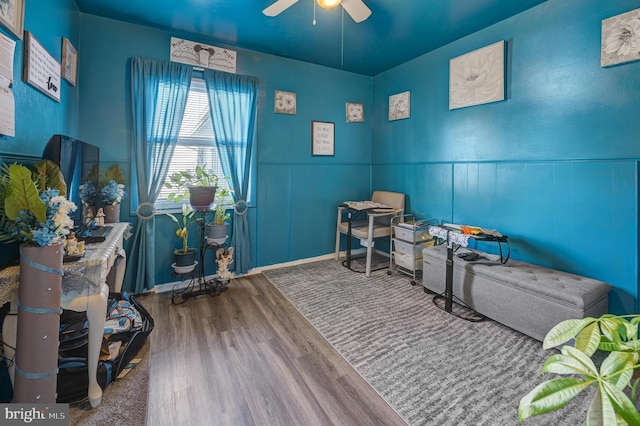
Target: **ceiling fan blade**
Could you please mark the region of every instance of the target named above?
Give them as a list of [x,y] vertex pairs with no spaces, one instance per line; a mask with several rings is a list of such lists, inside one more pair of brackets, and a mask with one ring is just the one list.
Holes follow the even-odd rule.
[[288,8],[294,4],[298,2],[298,0],[278,0],[263,10],[264,15],[272,17],[278,15]]
[[371,10],[366,6],[362,0],[342,0],[341,4],[346,11],[353,19],[357,24],[367,19],[371,14]]

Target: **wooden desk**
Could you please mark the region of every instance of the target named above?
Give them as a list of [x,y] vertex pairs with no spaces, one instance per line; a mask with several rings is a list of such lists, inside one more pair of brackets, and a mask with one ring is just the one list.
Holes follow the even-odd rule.
[[[104,330],[109,289],[106,283],[107,274],[113,265],[118,254],[123,245],[123,240],[130,227],[130,223],[114,223],[106,225],[112,228],[103,243],[85,245],[85,254],[81,260],[73,262],[64,263],[63,267],[64,275],[62,281],[61,308],[81,312],[86,311],[89,325],[88,359],[89,373],[89,389],[88,396],[92,407],[99,405],[101,400],[102,390],[98,383],[96,378],[98,359],[101,347]],[[15,265],[0,271],[0,304],[12,301],[12,309],[17,306],[17,301],[20,267]],[[3,339],[10,347],[15,347],[15,321],[11,321],[15,316],[6,318],[3,330]],[[13,355],[12,351],[5,346],[5,355],[9,358]],[[13,368],[10,373],[13,382]]]

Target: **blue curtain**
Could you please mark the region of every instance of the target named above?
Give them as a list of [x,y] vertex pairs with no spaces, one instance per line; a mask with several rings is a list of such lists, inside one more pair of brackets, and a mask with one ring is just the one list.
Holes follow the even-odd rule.
[[133,280],[128,282],[126,290],[134,294],[155,287],[155,236],[154,203],[166,178],[170,161],[177,141],[190,87],[193,66],[177,63],[160,61],[136,57],[132,59],[131,72],[131,100],[133,120],[132,150],[131,154],[132,188],[137,188],[137,198],[132,190],[131,202],[137,213],[138,217],[127,267],[127,275],[135,274]]
[[219,152],[225,176],[229,176],[231,185],[234,192],[235,208],[232,237],[230,245],[234,247],[235,262],[234,271],[243,274],[251,268],[250,236],[247,212],[247,200],[252,172],[251,158],[254,147],[258,92],[258,80],[253,77],[232,74],[206,69],[204,72],[211,112],[213,128],[217,147]]

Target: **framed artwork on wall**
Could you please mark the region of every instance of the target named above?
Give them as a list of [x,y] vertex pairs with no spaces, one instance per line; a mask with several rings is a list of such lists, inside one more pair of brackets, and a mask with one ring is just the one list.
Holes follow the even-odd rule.
[[62,77],[66,79],[68,82],[74,86],[76,85],[78,55],[76,50],[72,44],[67,38],[63,38],[62,51],[62,66],[61,71]]
[[346,119],[347,123],[364,122],[364,107],[363,103],[356,103],[346,102]]
[[640,8],[611,17],[602,21],[601,52],[601,66],[606,67],[628,62],[640,60]]
[[505,44],[503,40],[457,57],[450,60],[449,110],[505,100],[504,58]]
[[389,96],[389,103],[388,120],[391,121],[408,118],[410,117],[410,91],[405,92]]
[[60,102],[61,65],[38,41],[29,31],[25,31],[24,36],[23,61],[23,80],[54,100]]
[[312,156],[335,156],[334,145],[335,123],[331,122],[313,121],[311,123],[312,151]]
[[0,23],[19,39],[23,40],[24,22],[25,0],[0,0]]
[[296,92],[288,92],[279,90],[275,90],[274,105],[275,109],[275,113],[295,115],[296,113]]

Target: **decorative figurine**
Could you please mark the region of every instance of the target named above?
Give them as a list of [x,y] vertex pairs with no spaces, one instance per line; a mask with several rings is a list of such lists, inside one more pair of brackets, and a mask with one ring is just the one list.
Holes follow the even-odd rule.
[[105,214],[102,207],[100,208],[99,208],[97,213],[96,216],[96,225],[100,227],[104,227],[105,222],[104,219],[106,215]]
[[84,218],[85,224],[86,226],[90,226],[92,223],[94,219],[94,215],[93,210],[91,207],[86,207],[85,215]]
[[233,277],[233,273],[228,270],[233,260],[234,247],[229,247],[228,249],[220,248],[216,251],[216,260],[218,267],[218,280],[222,282],[228,282]]
[[74,232],[70,232],[70,233],[65,240],[64,245],[65,251],[67,255],[82,255],[85,250],[85,246],[84,248],[85,242],[83,241],[79,241],[76,237]]

